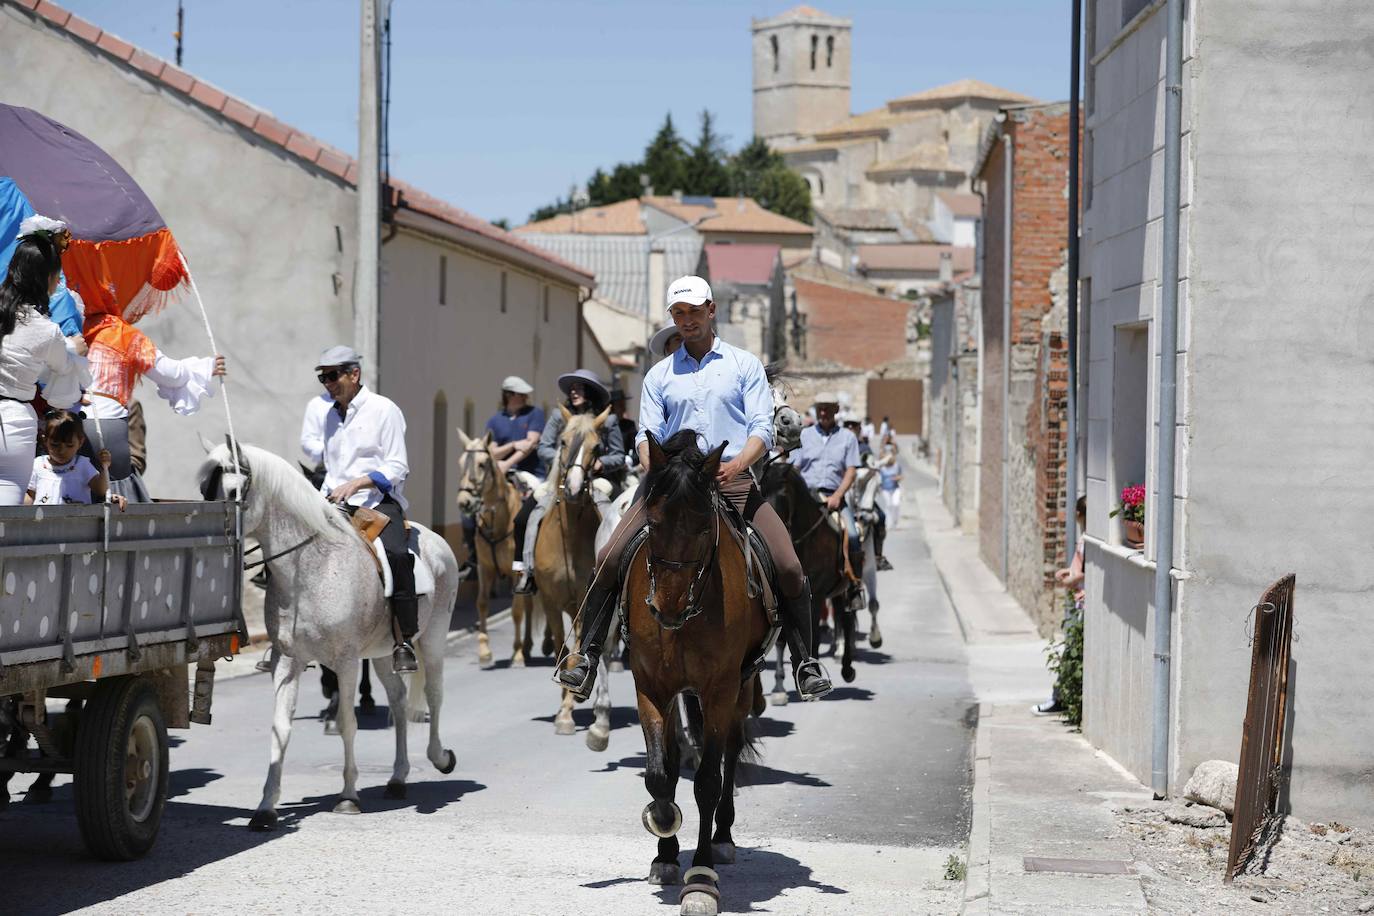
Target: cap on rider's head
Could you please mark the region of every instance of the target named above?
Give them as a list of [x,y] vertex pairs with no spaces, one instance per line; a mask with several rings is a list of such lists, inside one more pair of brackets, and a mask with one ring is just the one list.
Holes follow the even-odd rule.
[[512,375],[505,378],[502,383],[502,391],[508,392],[521,395],[528,395],[533,393],[533,389],[530,384],[520,377]]
[[814,407],[829,406],[838,410],[839,404],[838,396],[833,393],[827,392],[823,392],[816,395],[813,404]]
[[665,301],[667,309],[671,310],[674,305],[680,303],[691,305],[701,305],[713,300],[711,288],[705,280],[697,276],[689,275],[680,278],[669,285]]
[[323,351],[316,369],[354,365],[361,365],[362,357],[353,348],[346,345],[336,345]]

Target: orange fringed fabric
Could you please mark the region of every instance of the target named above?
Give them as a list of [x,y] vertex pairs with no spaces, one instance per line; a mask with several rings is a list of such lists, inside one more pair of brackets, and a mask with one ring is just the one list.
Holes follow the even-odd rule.
[[121,318],[108,314],[92,314],[88,312],[82,333],[88,344],[88,357],[92,378],[91,391],[111,397],[127,407],[138,380],[156,363],[157,348],[148,337]]
[[164,228],[144,236],[130,240],[96,242],[74,239],[63,256],[63,266],[69,286],[80,294],[85,304],[87,319],[96,314],[114,314],[131,323],[163,309],[170,297],[185,287],[189,279],[176,242],[168,229]]

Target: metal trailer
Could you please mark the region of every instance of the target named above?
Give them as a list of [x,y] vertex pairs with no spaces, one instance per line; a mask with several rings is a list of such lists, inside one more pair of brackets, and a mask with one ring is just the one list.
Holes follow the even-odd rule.
[[[209,723],[215,660],[235,654],[247,639],[241,604],[243,565],[240,508],[233,502],[164,502],[129,505],[123,513],[111,505],[0,508],[0,703],[16,714],[42,751],[0,758],[0,772],[72,773],[78,822],[87,848],[99,858],[130,861],[146,853],[155,841],[168,789],[168,729]],[[49,718],[45,702],[50,698],[82,701],[78,712]],[[190,665],[195,665],[194,690],[190,689]]]

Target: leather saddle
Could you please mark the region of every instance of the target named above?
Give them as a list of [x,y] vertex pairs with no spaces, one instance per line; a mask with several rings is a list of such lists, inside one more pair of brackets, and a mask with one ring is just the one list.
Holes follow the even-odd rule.
[[[357,507],[350,516],[350,525],[371,551],[378,576],[382,583],[385,597],[391,597],[393,590],[393,579],[390,565],[379,537],[390,523],[390,519],[382,513],[366,507]],[[420,556],[418,541],[418,531],[407,522],[406,527],[409,552],[414,556],[415,590],[417,596],[431,594],[434,590],[434,576],[428,565]]]

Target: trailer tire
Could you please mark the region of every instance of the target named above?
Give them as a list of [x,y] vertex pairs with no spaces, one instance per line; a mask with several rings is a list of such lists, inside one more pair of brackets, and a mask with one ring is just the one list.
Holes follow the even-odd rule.
[[148,852],[155,842],[167,796],[169,775],[167,733],[155,691],[147,681],[134,675],[98,681],[94,697],[87,706],[77,736],[74,788],[78,823],[87,848],[95,857],[115,861],[135,860]]

